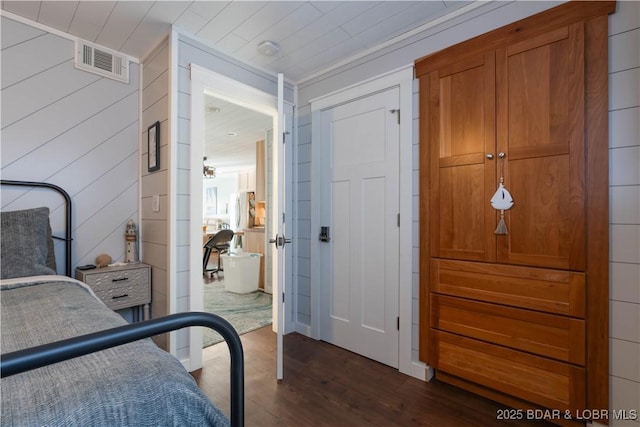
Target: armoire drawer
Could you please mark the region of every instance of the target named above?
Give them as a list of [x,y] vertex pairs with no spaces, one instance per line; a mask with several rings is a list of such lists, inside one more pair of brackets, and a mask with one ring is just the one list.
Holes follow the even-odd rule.
[[432,292],[522,308],[575,317],[584,319],[585,311],[585,277],[584,273],[538,268],[431,258],[430,288]]
[[431,305],[431,326],[438,329],[523,351],[583,366],[585,362],[585,326],[583,320],[527,310],[451,297],[443,295],[432,294]]
[[436,343],[434,366],[439,370],[541,406],[555,409],[577,411],[585,408],[585,372],[584,368],[515,350],[432,329]]

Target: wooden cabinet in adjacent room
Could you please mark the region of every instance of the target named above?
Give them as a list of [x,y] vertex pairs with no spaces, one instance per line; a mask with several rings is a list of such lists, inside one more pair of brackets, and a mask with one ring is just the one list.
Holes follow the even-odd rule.
[[[615,2],[571,2],[417,60],[416,75],[420,81],[421,345],[421,359],[436,368],[436,377],[513,406],[569,410],[608,409],[608,244],[607,15],[615,10]],[[513,206],[501,212],[489,203],[501,182],[513,199]],[[503,214],[506,230],[497,228]]]

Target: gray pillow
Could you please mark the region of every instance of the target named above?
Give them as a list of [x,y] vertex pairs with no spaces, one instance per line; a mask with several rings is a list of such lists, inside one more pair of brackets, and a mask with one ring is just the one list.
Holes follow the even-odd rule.
[[47,222],[47,248],[48,254],[47,252],[46,266],[55,272],[57,271],[54,242],[52,236],[52,232],[49,220]]
[[0,277],[4,279],[38,275],[55,274],[55,270],[47,266],[47,261],[52,243],[49,221],[49,209],[45,207],[31,209],[5,212],[0,212],[0,230],[1,234],[0,253]]

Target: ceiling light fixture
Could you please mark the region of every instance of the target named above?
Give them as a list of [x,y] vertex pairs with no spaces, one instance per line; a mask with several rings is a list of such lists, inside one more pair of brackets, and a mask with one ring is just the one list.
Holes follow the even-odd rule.
[[280,51],[280,47],[277,43],[272,41],[267,40],[262,42],[258,45],[258,51],[262,54],[267,56],[271,56],[274,55]]
[[227,134],[228,136],[233,137],[237,137],[238,135],[238,133],[231,131],[230,130]]

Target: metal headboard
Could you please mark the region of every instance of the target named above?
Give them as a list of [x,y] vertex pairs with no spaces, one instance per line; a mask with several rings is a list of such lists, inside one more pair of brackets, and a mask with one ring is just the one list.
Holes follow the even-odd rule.
[[58,192],[65,200],[65,232],[64,237],[52,236],[54,238],[65,242],[65,275],[72,278],[72,270],[71,266],[72,262],[72,229],[71,225],[72,217],[72,207],[70,195],[65,190],[58,186],[53,184],[40,182],[9,180],[0,180],[1,185],[19,186],[28,187],[47,188]]

